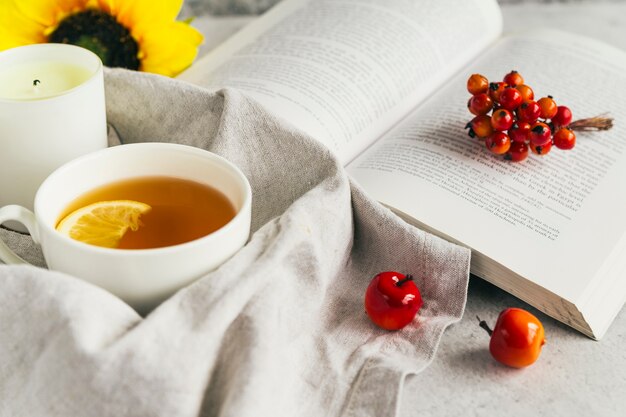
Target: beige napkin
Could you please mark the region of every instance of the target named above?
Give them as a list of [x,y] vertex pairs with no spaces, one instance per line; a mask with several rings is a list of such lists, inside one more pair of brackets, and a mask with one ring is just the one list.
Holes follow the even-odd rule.
[[[125,143],[151,141],[183,143],[211,150],[241,166],[253,187],[253,234],[249,243],[223,266],[175,294],[144,319],[111,294],[73,277],[35,267],[0,265],[0,416],[274,416],[394,416],[405,375],[420,372],[431,361],[444,328],[462,316],[468,283],[469,251],[443,241],[406,224],[363,193],[348,177],[336,159],[323,147],[237,91],[225,90],[215,94],[178,81],[121,70],[106,72],[108,120],[111,125],[111,140]],[[383,269],[413,273],[425,301],[418,320],[399,332],[389,332],[376,328],[364,313],[363,296],[370,279]],[[43,266],[40,252],[26,236],[0,229],[0,236],[30,261]]]

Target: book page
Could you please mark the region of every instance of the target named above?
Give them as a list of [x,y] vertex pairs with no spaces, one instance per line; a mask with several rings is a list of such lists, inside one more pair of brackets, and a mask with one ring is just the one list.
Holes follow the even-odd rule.
[[501,17],[495,0],[429,0],[417,2],[409,0],[286,0],[183,73],[179,78],[213,89],[228,87],[240,89],[255,98],[273,112],[328,146],[345,164],[361,151],[495,39],[501,32]]
[[[348,166],[349,173],[374,197],[503,265],[516,273],[569,300],[580,301],[594,284],[594,275],[604,268],[609,254],[617,247],[626,230],[626,189],[623,184],[626,173],[626,104],[621,86],[626,84],[626,53],[603,44],[571,34],[547,30],[504,38],[429,100],[424,103],[401,124]],[[554,148],[543,157],[532,154],[523,162],[513,163],[491,154],[480,139],[469,137],[463,127],[474,117],[465,109],[469,94],[466,90],[466,81],[471,73],[481,73],[492,81],[499,81],[512,69],[518,70],[535,92],[535,99],[552,94],[557,103],[571,107],[575,120],[608,112],[616,118],[613,129],[605,132],[577,133],[576,147],[568,152]],[[501,278],[491,277],[492,282]]]

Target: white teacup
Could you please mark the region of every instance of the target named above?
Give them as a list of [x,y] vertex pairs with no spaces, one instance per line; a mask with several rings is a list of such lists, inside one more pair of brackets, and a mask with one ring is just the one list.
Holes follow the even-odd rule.
[[[249,237],[251,218],[251,187],[244,174],[234,165],[222,157],[198,148],[183,145],[160,143],[142,143],[117,146],[92,153],[69,162],[57,169],[42,183],[35,196],[34,213],[24,207],[11,205],[0,208],[0,224],[10,220],[24,224],[35,242],[40,244],[49,269],[67,273],[95,284],[118,296],[140,312],[147,312],[179,289],[219,266],[243,246]],[[55,228],[61,214],[73,200],[86,192],[103,185],[129,178],[146,176],[168,176],[190,180],[209,185],[220,191],[229,199],[236,209],[235,217],[218,230],[203,237],[183,244],[154,249],[124,250],[99,247],[76,241],[57,232]],[[0,241],[0,259],[7,263],[25,263],[4,242]]]

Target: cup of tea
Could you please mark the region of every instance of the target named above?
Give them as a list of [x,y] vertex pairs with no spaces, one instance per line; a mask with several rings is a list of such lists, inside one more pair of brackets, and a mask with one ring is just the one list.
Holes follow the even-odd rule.
[[[80,157],[65,164],[53,172],[41,185],[36,193],[33,212],[23,206],[9,205],[0,208],[0,222],[17,221],[27,228],[33,240],[40,246],[49,269],[70,274],[99,286],[118,296],[142,314],[147,312],[181,288],[216,268],[243,247],[249,237],[251,218],[251,186],[238,167],[216,154],[191,146],[162,143],[138,143],[109,148]],[[25,263],[4,242],[0,241],[0,259],[7,263]],[[121,222],[131,224],[120,236],[113,236],[112,230]]]

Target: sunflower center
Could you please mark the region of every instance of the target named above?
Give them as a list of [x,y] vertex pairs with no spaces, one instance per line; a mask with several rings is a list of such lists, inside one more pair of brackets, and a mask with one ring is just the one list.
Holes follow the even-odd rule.
[[48,41],[52,43],[65,43],[77,45],[90,50],[98,55],[106,66],[113,67],[120,67],[135,70],[139,70],[140,62],[138,55],[139,49],[137,43],[126,27],[122,25],[112,16],[102,11],[94,9],[89,9],[73,14],[64,19],[50,35]]

